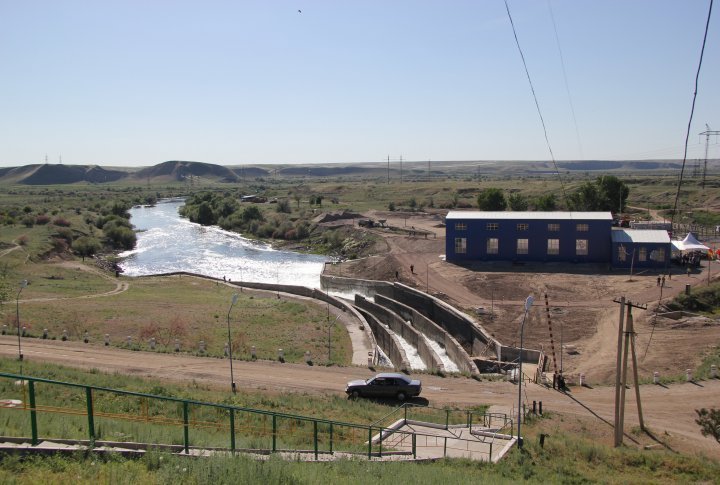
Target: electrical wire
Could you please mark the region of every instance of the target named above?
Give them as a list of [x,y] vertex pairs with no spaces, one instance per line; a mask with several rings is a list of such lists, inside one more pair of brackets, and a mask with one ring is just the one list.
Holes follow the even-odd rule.
[[553,151],[550,144],[546,126],[533,85],[525,59],[517,34],[507,0],[504,1],[509,20],[511,25],[517,48],[521,57],[524,68],[530,87],[535,104],[541,123],[546,143],[557,175],[559,179],[566,206],[570,208],[569,202],[563,181],[555,159]]
[[580,159],[584,159],[584,157],[580,135],[573,102],[569,87],[564,60],[554,15],[552,7],[551,0],[548,0],[548,6],[553,25],[556,42],[560,59],[565,87],[570,107],[575,130],[578,146],[580,157]]
[[713,4],[713,0],[710,0],[702,46],[698,65],[696,73],[694,91],[692,103],[686,134],[684,149],[684,154],[680,173],[677,188],[671,220],[671,227],[675,220],[681,188],[685,166],[686,166],[689,137],[693,118],[697,95],[700,73],[704,54],[711,16]]

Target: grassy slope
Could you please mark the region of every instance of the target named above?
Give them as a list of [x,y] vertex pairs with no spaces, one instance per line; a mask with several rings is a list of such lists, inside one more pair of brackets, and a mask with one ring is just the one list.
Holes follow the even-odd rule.
[[[287,462],[272,458],[266,462],[256,462],[240,456],[234,458],[186,459],[154,453],[136,461],[113,457],[85,456],[41,458],[22,460],[15,457],[5,457],[0,460],[0,483],[9,483],[295,483],[310,484],[343,483],[356,484],[393,482],[418,484],[443,483],[516,483],[523,480],[532,483],[682,483],[695,482],[718,483],[720,463],[706,458],[683,456],[660,450],[646,451],[624,448],[616,450],[600,444],[593,430],[580,427],[569,433],[562,416],[552,415],[525,425],[526,445],[523,454],[513,450],[505,460],[495,465],[464,460],[443,460],[433,463],[411,464],[367,462],[363,460],[328,463],[309,463]],[[114,376],[28,363],[28,373],[62,380],[79,381],[144,392],[188,397],[208,401],[219,401],[248,406],[367,423],[387,413],[392,407],[365,401],[350,401],[340,398],[290,394],[272,396],[262,393],[242,394],[232,397],[194,383],[187,387],[124,376]],[[18,410],[0,412],[0,424],[5,434],[15,435]],[[60,431],[60,422],[69,420],[61,415],[55,423],[41,421],[41,428],[51,433]],[[13,371],[18,362],[0,359],[0,370]],[[544,448],[539,447],[537,437],[539,432],[549,432]],[[69,395],[65,405],[78,405]]]

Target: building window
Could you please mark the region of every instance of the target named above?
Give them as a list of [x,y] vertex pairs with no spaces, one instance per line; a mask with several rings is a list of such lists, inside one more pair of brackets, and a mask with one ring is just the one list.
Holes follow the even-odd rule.
[[623,245],[619,245],[618,248],[618,252],[617,257],[619,262],[624,262],[626,261],[627,253],[625,248]]
[[517,231],[527,231],[529,228],[529,224],[525,223],[518,223],[516,227]]
[[517,254],[528,254],[528,239],[517,239],[517,251],[516,249]]
[[455,226],[455,230],[459,231],[463,231],[467,229],[467,227],[466,223],[456,223]]
[[665,249],[663,248],[658,248],[650,252],[650,259],[654,261],[661,262],[665,260]]
[[560,231],[560,224],[554,223],[549,223],[547,227],[547,230],[550,232],[556,232]]
[[576,239],[576,255],[580,256],[584,256],[588,255],[588,240],[584,239]]
[[487,241],[487,254],[498,254],[499,246],[499,242],[498,238],[488,238]]
[[455,253],[458,254],[464,254],[468,251],[466,251],[467,247],[467,239],[465,238],[455,238]]
[[642,262],[647,261],[647,251],[646,247],[641,247],[639,250],[638,256],[638,260]]
[[499,223],[486,223],[486,230],[491,231],[498,230],[499,228]]
[[577,224],[576,227],[576,231],[581,232],[587,232],[589,229],[589,225],[587,224]]
[[558,239],[548,239],[547,250],[547,254],[550,255],[557,255],[559,254],[559,250],[560,240]]

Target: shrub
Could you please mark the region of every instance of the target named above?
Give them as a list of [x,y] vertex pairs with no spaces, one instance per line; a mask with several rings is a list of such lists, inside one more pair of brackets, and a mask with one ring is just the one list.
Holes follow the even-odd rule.
[[45,225],[50,222],[50,217],[44,214],[36,216],[35,220],[35,224],[40,225]]
[[67,227],[71,226],[71,222],[66,219],[62,217],[57,217],[53,220],[53,224],[57,226],[63,227]]
[[17,243],[21,246],[26,246],[29,241],[29,239],[27,235],[22,235],[17,238]]
[[27,216],[23,218],[22,223],[28,228],[29,228],[33,227],[35,223],[35,219],[34,218],[30,216]]

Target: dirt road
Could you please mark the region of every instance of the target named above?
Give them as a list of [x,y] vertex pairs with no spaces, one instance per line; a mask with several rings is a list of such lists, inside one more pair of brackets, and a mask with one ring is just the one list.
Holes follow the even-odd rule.
[[[23,350],[26,360],[54,363],[75,367],[181,382],[196,380],[217,388],[229,388],[229,369],[228,360],[169,354],[137,352],[74,342],[50,341],[23,339]],[[720,448],[714,440],[702,437],[694,420],[694,408],[713,407],[720,403],[720,379],[695,383],[674,384],[667,387],[651,385],[641,386],[642,401],[646,424],[659,439],[674,449],[702,453],[720,458]],[[370,377],[374,372],[362,367],[324,367],[263,361],[254,362],[236,361],[234,365],[235,380],[239,388],[273,392],[307,392],[319,394],[342,394],[347,380]],[[517,386],[507,382],[479,382],[469,378],[419,375],[423,382],[423,396],[434,406],[457,406],[462,408],[480,404],[496,405],[496,409],[512,412],[517,402]],[[597,426],[611,428],[614,406],[614,389],[610,387],[585,388],[575,387],[567,394],[533,384],[524,387],[523,401],[543,401],[544,410],[588,418]],[[627,396],[626,432],[638,424],[633,392],[629,389]],[[0,355],[11,358],[17,355],[17,339],[3,335],[0,339]]]

